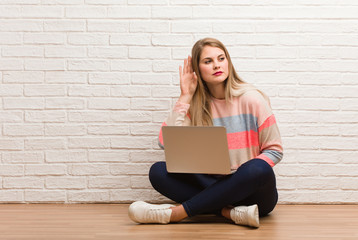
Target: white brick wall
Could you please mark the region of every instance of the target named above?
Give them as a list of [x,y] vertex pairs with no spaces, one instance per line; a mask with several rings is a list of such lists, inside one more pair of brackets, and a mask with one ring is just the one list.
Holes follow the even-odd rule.
[[275,168],[281,203],[357,203],[358,195],[358,27],[358,3],[352,0],[330,1],[316,1],[202,0],[198,1],[180,0],[57,0],[0,0],[0,203],[47,202],[80,203],[95,202],[129,202],[135,200],[168,201],[152,189],[147,176],[151,164],[164,159],[163,152],[157,147],[157,134],[161,124],[179,94],[178,77],[178,66],[189,53],[196,40],[209,36],[220,39],[228,48],[240,76],[262,89],[270,96],[282,135],[285,151],[284,160]]

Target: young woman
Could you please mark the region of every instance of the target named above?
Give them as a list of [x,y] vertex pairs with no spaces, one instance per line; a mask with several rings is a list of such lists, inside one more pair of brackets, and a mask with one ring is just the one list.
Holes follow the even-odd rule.
[[[275,177],[272,167],[282,159],[283,154],[280,134],[267,96],[251,85],[241,80],[238,76],[231,61],[228,51],[220,41],[210,38],[205,38],[196,42],[192,49],[192,56],[184,60],[184,67],[179,66],[181,94],[174,108],[163,125],[188,126],[226,126],[231,164],[234,173],[229,175],[167,173],[165,162],[158,162],[152,165],[149,175],[152,186],[159,192],[180,205],[161,204],[157,205],[138,201],[131,204],[129,208],[129,215],[132,220],[139,223],[163,223],[178,222],[188,217],[205,213],[220,213],[225,217],[232,220],[237,224],[259,227],[259,216],[264,216],[271,212],[276,205],[278,197]],[[159,144],[163,146],[162,136],[160,131]]]

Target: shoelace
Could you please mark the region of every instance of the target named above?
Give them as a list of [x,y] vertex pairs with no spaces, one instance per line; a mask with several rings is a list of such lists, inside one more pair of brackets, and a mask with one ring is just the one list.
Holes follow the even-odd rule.
[[160,208],[151,208],[151,210],[150,208],[146,214],[146,219],[151,220],[149,221],[153,221],[157,222],[155,221],[163,222],[164,218],[164,216],[163,212],[169,209],[169,208],[162,209]]
[[234,209],[235,211],[235,218],[236,216],[235,222],[241,224],[247,224],[248,220],[247,217],[248,213],[247,215],[247,209],[245,208],[246,209],[240,208]]

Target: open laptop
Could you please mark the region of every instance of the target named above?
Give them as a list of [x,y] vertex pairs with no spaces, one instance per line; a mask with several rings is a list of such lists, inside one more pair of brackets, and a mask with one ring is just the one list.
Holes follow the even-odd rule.
[[167,167],[167,171],[173,173],[193,173],[216,174],[231,174],[230,163],[226,131],[225,127],[214,126],[206,127],[184,126],[163,126],[162,131],[165,155]]

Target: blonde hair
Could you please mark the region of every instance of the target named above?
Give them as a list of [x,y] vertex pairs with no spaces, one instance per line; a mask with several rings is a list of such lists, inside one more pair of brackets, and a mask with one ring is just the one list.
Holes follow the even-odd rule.
[[266,100],[269,98],[262,92],[252,85],[242,80],[237,74],[232,63],[230,56],[225,46],[219,40],[212,38],[205,38],[200,40],[195,43],[192,49],[192,64],[193,70],[196,74],[198,78],[198,85],[196,90],[191,101],[190,106],[189,113],[191,120],[193,126],[209,126],[213,125],[212,118],[210,103],[211,103],[211,95],[209,90],[204,80],[202,79],[199,68],[200,57],[203,49],[206,46],[217,47],[224,51],[228,62],[228,71],[229,71],[227,79],[225,81],[225,98],[227,103],[229,104],[233,97],[241,96],[241,95],[250,90],[257,90],[263,95]]

